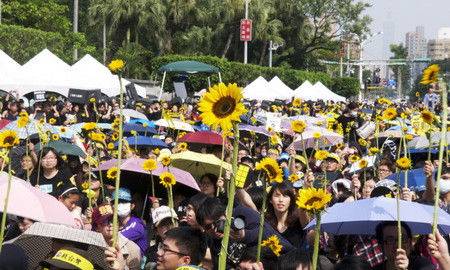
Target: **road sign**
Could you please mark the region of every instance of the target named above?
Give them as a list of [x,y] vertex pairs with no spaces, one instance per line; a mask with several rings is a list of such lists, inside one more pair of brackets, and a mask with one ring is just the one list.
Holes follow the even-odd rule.
[[242,19],[240,23],[240,40],[243,41],[247,41],[247,42],[252,40],[252,20],[248,19]]

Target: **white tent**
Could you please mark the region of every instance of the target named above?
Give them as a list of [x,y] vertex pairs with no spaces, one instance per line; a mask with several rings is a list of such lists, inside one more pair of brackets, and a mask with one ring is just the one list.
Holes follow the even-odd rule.
[[298,88],[294,90],[294,97],[299,98],[300,98],[303,100],[317,100],[317,96],[315,94],[313,89],[313,85],[307,80],[306,79]]
[[287,100],[292,98],[294,94],[293,90],[290,88],[279,79],[280,78],[276,76],[267,84],[269,84],[269,88],[275,93],[277,98],[275,99]]
[[[76,78],[76,83],[70,88],[85,89],[87,90],[92,89],[99,89],[108,96],[115,96],[120,94],[120,87],[118,77],[119,76],[111,74],[108,68],[95,59],[91,55],[87,54],[77,62],[71,67],[71,72],[73,77]],[[137,85],[135,85],[138,95],[142,97],[146,97],[146,89]],[[122,79],[122,83],[123,87],[130,83],[128,80]]]
[[329,100],[337,102],[342,101],[346,101],[346,98],[338,95],[330,90],[324,85],[320,82],[317,82],[313,87],[314,92],[319,95],[319,99],[325,100]]
[[265,78],[264,78],[260,76],[244,88],[243,95],[245,99],[252,100],[267,100],[272,101],[276,99],[277,98],[276,94],[271,91],[268,83]]
[[17,90],[21,96],[30,92],[38,90],[43,90],[54,91],[66,95],[70,86],[73,82],[70,73],[70,66],[56,56],[48,50],[45,49],[35,56],[22,66],[17,69],[6,82],[0,84],[0,88],[7,90]]
[[1,85],[10,85],[14,83],[17,79],[17,73],[19,69],[21,66],[17,62],[4,52],[4,51],[0,50],[0,71]]

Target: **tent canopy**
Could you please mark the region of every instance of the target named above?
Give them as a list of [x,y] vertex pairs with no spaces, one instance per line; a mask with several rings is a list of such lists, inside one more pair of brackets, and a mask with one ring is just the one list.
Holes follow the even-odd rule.
[[267,100],[272,101],[276,99],[276,95],[271,91],[270,91],[268,83],[266,79],[261,76],[260,76],[245,87],[243,91],[243,95],[245,99],[250,100]]
[[164,72],[174,72],[195,73],[201,72],[208,73],[215,73],[220,72],[220,69],[214,66],[200,62],[196,61],[179,61],[175,62],[172,62],[165,65],[160,68],[159,71]]
[[272,79],[268,84],[270,89],[276,93],[277,97],[277,99],[283,100],[287,100],[292,98],[294,94],[293,90],[289,87],[277,76],[276,76],[272,78]]

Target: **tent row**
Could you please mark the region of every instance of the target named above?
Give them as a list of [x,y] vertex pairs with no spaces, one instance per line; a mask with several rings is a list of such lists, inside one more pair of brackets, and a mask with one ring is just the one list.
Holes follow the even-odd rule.
[[[17,62],[4,52],[0,50],[0,89],[7,91],[16,90],[20,96],[36,91],[50,91],[55,92],[67,97],[70,88],[76,89],[87,90],[99,89],[105,94],[110,97],[119,95],[120,91],[120,85],[118,76],[111,73],[108,68],[91,56],[87,54],[77,62],[71,66],[66,63],[47,49],[44,49],[23,65],[18,64]],[[145,88],[136,85],[137,94],[143,97],[147,96]],[[129,81],[122,79],[123,86],[129,84]]]
[[328,100],[337,102],[342,101],[346,101],[346,98],[339,95],[333,92],[320,82],[318,82],[313,85],[307,80],[301,85],[297,89],[293,90],[285,84],[276,76],[268,82],[266,79],[260,76],[244,88],[244,98],[251,100],[258,100],[260,101],[265,100],[269,101],[280,100],[289,100],[293,98],[300,98],[303,100],[314,101],[321,100],[328,101]]

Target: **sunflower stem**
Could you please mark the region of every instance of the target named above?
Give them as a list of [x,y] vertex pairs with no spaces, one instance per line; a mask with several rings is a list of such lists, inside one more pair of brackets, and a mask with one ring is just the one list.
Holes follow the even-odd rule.
[[235,192],[235,181],[237,170],[237,163],[239,136],[239,127],[237,121],[233,125],[234,136],[235,136],[233,144],[233,154],[232,163],[233,177],[228,189],[228,202],[226,212],[226,221],[224,229],[224,235],[222,241],[221,249],[219,257],[219,270],[225,270],[226,268],[227,253],[230,233],[231,225],[231,220],[233,211]]
[[155,197],[155,191],[154,182],[154,178],[152,172],[150,172],[151,178],[151,185],[152,197]]
[[258,233],[257,253],[256,258],[258,264],[260,262],[261,252],[261,245],[263,234],[265,218],[266,203],[267,197],[267,184],[265,176],[263,179],[263,197],[262,206],[260,212],[259,230]]
[[123,92],[122,77],[120,73],[118,75],[120,87],[119,104],[119,113],[120,117],[118,135],[119,133],[119,137],[117,165],[118,170],[117,175],[115,186],[114,206],[113,215],[113,236],[112,247],[116,246],[118,239],[118,212],[117,214],[118,206],[118,192],[120,187],[121,165],[122,160],[123,138],[123,118],[122,120],[123,112]]
[[320,234],[321,218],[321,213],[319,212],[315,214],[316,218],[316,225],[315,230],[314,245],[312,263],[312,270],[316,270],[317,268],[318,257],[319,247]]
[[432,232],[434,236],[437,229],[438,216],[439,204],[439,199],[440,191],[439,184],[442,173],[442,165],[444,150],[444,145],[447,138],[447,121],[448,113],[447,94],[448,96],[447,90],[447,86],[441,79],[440,83],[440,87],[442,90],[442,100],[443,108],[441,132],[439,148],[439,160],[437,176],[436,182],[435,186],[436,186],[434,206],[433,223],[433,228]]
[[[224,148],[225,140],[225,136],[222,136],[222,145],[221,158],[221,162],[220,166],[219,175],[218,179],[221,180],[222,176],[222,172],[223,168],[222,165],[223,167],[224,154],[225,146]],[[220,193],[220,188],[217,188],[216,193],[216,197],[218,197]]]
[[309,163],[308,156],[307,156],[305,143],[303,139],[303,135],[301,134],[300,133],[301,139],[303,150],[303,155],[305,159],[306,167],[307,170],[309,170]]
[[[11,159],[10,162],[8,164],[8,180],[7,189],[5,197],[4,206],[2,216],[0,232],[0,252],[1,250],[3,245],[6,224],[7,212],[8,205],[11,187],[12,176],[11,169]],[[8,151],[8,155],[9,157],[9,153]]]
[[[99,171],[99,177],[101,185],[101,189],[102,203],[105,201],[105,197],[103,181],[102,173],[103,172]],[[99,150],[96,146],[96,152],[98,161],[100,164],[100,155]]]

